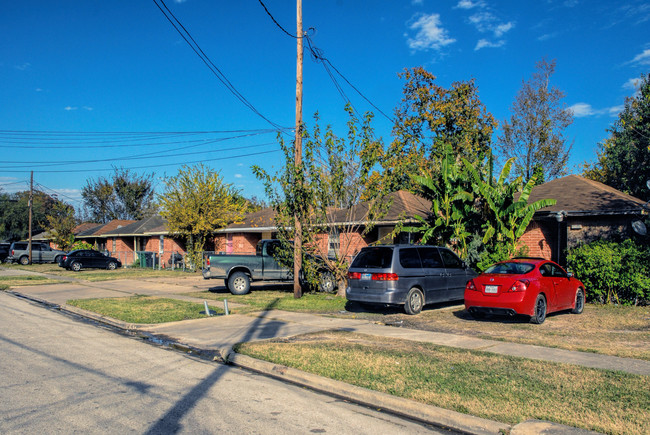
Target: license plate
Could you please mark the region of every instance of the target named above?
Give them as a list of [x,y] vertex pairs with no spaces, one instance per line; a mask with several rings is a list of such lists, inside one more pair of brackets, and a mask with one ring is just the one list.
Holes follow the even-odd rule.
[[496,294],[498,291],[498,286],[494,285],[486,285],[485,288],[485,293],[489,293]]
[[364,280],[371,280],[372,278],[372,274],[370,273],[365,273],[361,274],[361,279]]

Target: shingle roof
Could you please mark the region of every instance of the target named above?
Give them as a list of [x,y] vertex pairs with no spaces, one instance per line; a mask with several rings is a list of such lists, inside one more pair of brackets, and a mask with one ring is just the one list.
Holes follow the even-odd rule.
[[79,225],[77,228],[81,227],[80,231],[74,233],[77,238],[91,237],[95,237],[104,236],[105,234],[122,227],[126,226],[135,222],[134,220],[119,220],[115,219],[105,224],[96,224],[88,223]]
[[[377,224],[386,223],[394,223],[404,220],[412,220],[416,214],[425,218],[431,212],[432,204],[430,201],[415,195],[407,191],[402,190],[388,194],[386,198],[390,205],[385,214],[379,219],[373,221]],[[337,210],[333,212],[332,223],[346,223],[350,222],[359,223],[365,223],[369,222],[368,211],[371,205],[370,201],[366,201],[354,206],[348,210]]]
[[127,225],[113,229],[104,233],[103,236],[131,236],[157,234],[166,234],[168,231],[166,227],[166,222],[160,215],[156,214],[143,220],[135,221],[130,221],[131,223]]
[[554,199],[558,201],[555,205],[539,210],[540,214],[564,211],[570,214],[595,215],[612,214],[621,214],[640,213],[645,202],[640,199],[626,194],[616,189],[599,182],[587,179],[577,175],[571,175],[553,180],[533,188],[528,202],[532,202],[542,199]]
[[275,229],[275,212],[273,208],[269,207],[252,213],[247,214],[241,222],[228,225],[228,226],[219,232],[232,232],[236,230],[238,231],[246,229],[255,229],[260,232],[263,229]]

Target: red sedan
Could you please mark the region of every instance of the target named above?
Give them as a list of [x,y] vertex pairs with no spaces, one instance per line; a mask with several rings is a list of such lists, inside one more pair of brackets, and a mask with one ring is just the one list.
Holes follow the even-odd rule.
[[467,282],[464,294],[465,307],[475,318],[481,318],[486,314],[509,315],[526,315],[531,317],[531,323],[542,324],[548,313],[570,309],[575,314],[579,314],[583,311],[585,300],[585,288],[582,282],[574,278],[556,263],[541,258],[516,258],[495,264],[477,277]]

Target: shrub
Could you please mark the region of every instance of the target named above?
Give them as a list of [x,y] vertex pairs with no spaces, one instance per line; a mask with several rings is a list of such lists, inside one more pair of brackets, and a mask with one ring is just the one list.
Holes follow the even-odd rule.
[[595,242],[578,246],[570,250],[567,257],[568,266],[585,285],[588,300],[604,303],[615,302],[621,304],[648,304],[650,300],[650,248],[638,244],[631,240],[616,242],[599,240]]
[[77,241],[70,247],[69,251],[84,249],[88,250],[90,249],[94,249],[93,245],[90,244],[84,241]]

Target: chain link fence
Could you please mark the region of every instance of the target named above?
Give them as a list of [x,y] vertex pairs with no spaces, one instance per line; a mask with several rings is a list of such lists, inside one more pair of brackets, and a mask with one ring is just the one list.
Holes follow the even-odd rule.
[[[107,254],[118,259],[124,268],[148,268],[154,270],[195,270],[188,255],[184,253],[176,251],[165,251],[161,252],[147,251],[115,251]],[[207,257],[218,253],[214,251],[203,251],[202,255],[203,261],[198,270],[202,270],[206,265]]]

